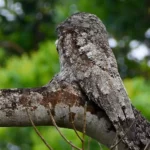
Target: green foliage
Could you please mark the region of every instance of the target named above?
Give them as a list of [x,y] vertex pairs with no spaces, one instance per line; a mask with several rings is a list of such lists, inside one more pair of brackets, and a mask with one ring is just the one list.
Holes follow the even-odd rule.
[[29,128],[0,128],[0,149],[3,150],[8,150],[12,149],[17,150],[21,148],[21,150],[31,150],[33,142],[32,143],[31,136],[31,130],[33,129]]
[[26,51],[28,51],[32,49],[37,48],[37,44],[41,41],[52,38],[54,38],[55,34],[55,30],[54,17],[54,8],[55,4],[54,0],[48,1],[50,0],[42,0],[44,1],[38,0],[31,0],[33,1],[27,0],[4,0],[6,1],[1,0],[1,5],[4,1],[4,5],[0,6],[2,11],[0,12],[6,12],[4,13],[0,13],[0,41],[11,41],[18,44],[19,45]]
[[[0,68],[0,86],[1,88],[20,87],[30,87],[41,86],[47,83],[52,77],[55,73],[59,71],[58,56],[54,43],[55,42],[53,42],[48,41],[41,44],[40,44],[38,52],[33,51],[30,55],[25,54],[20,57],[15,56],[10,58],[5,66],[6,67]],[[4,54],[3,57],[5,57]]]
[[0,67],[4,65],[6,60],[7,59],[3,59],[6,55],[6,54],[3,48],[0,48]]
[[[45,127],[40,127],[39,129],[42,134],[46,139],[48,143],[52,146],[54,150],[70,150],[72,149],[70,145],[63,139],[55,128],[56,127],[49,127],[45,129]],[[80,148],[82,147],[82,143],[81,142],[73,130],[65,129],[60,129],[64,136],[75,145]],[[88,149],[88,146],[90,149],[88,150],[100,150],[100,149],[102,146],[104,150],[108,150],[102,145],[99,145],[97,141],[93,140],[94,139],[89,140],[89,137],[86,136],[85,139],[85,149]],[[34,131],[32,133],[32,140],[34,144],[33,149],[34,150],[47,150],[47,147],[42,143],[40,138],[38,137]],[[80,133],[79,134],[82,138],[82,134]]]
[[125,79],[125,82],[124,82],[130,98],[131,98],[133,104],[146,118],[150,120],[150,108],[149,110],[150,106],[150,82],[145,80],[141,77],[136,77],[138,78],[130,79]]
[[[132,77],[140,73],[136,70],[142,69],[142,66],[134,60],[131,61],[126,55],[131,51],[129,44],[132,40],[136,40],[150,47],[149,42],[150,38],[145,36],[145,32],[149,29],[150,25],[149,18],[150,11],[149,10],[149,4],[147,0],[129,0],[114,0],[116,1],[108,0],[97,0],[93,1],[81,0],[45,0],[31,0],[33,1],[25,0],[0,0],[4,1],[4,5],[0,7],[1,10],[0,15],[0,47],[3,47],[7,54],[8,55],[14,54],[17,55],[28,52],[29,53],[34,49],[38,50],[38,43],[47,40],[52,40],[56,39],[56,35],[55,30],[57,25],[67,17],[76,12],[81,11],[92,13],[97,15],[105,24],[110,35],[115,38],[118,44],[114,49],[115,54],[117,59],[122,78],[128,77]],[[134,64],[134,68],[132,68],[130,64]],[[123,56],[124,61],[120,62]],[[149,59],[145,59],[147,64]],[[144,74],[140,71],[141,75],[146,75]],[[1,13],[5,11],[8,13]],[[3,62],[5,61],[3,57]],[[7,42],[7,44],[3,43]]]
[[[47,142],[54,148],[52,149],[56,149],[56,150],[61,148],[64,149],[69,149],[67,150],[71,149],[71,146],[66,142],[64,140],[60,135],[57,130],[53,127],[48,127],[45,131],[45,128],[40,128],[40,131],[44,137],[46,137]],[[70,130],[71,131],[64,129],[60,129],[63,134],[68,138],[68,140],[72,141],[75,145],[81,147],[81,143],[80,141],[75,134],[74,131]],[[34,144],[33,150],[39,150],[43,149],[41,150],[47,149],[45,145],[41,142],[41,139],[36,135],[34,131],[33,130],[32,137]]]

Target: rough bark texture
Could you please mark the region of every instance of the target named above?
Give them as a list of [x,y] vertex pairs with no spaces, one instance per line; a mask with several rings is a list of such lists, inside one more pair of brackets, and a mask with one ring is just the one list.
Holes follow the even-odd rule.
[[[150,125],[131,104],[119,75],[115,58],[108,44],[107,37],[107,33],[105,28],[101,21],[94,15],[85,13],[78,13],[73,15],[57,27],[58,35],[57,49],[59,53],[61,69],[59,74],[54,77],[52,81],[45,86],[33,89],[16,89],[0,90],[0,126],[27,126],[31,125],[28,118],[25,110],[28,109],[31,116],[36,125],[52,125],[49,114],[48,102],[52,104],[53,111],[52,112],[57,124],[61,127],[72,128],[70,121],[70,115],[72,115],[75,122],[76,128],[82,132],[83,124],[84,105],[87,100],[88,104],[86,115],[86,122],[87,126],[86,130],[86,134],[94,138],[109,147],[113,145],[117,141],[121,139],[121,141],[118,145],[118,150],[144,150],[145,146],[149,143],[150,137]],[[71,114],[69,111],[69,105],[71,109]],[[113,140],[116,136],[116,140]]]
[[[71,119],[70,115],[72,115],[73,120],[75,125],[78,130],[82,132],[83,126],[84,110],[84,106],[86,101],[86,97],[82,93],[75,84],[68,84],[69,78],[64,79],[65,73],[62,77],[60,73],[59,75],[55,76],[52,81],[45,86],[40,88],[20,89],[8,89],[0,90],[0,127],[10,127],[19,126],[17,127],[26,126],[31,126],[31,122],[30,122],[26,112],[26,108],[27,108],[32,119],[34,123],[38,126],[43,125],[41,126],[53,125],[50,118],[49,113],[49,109],[48,104],[50,103],[52,106],[52,113],[56,122],[58,126],[66,128],[73,128],[70,118]],[[86,134],[107,146],[110,147],[115,136],[115,130],[108,118],[103,110],[99,109],[96,105],[91,102],[87,104],[86,121]],[[69,106],[71,111],[69,113]],[[122,146],[124,145],[122,142]],[[94,127],[97,126],[97,128]]]

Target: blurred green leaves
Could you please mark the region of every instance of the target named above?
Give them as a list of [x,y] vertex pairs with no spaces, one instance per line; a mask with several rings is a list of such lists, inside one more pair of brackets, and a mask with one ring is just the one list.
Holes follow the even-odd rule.
[[31,132],[32,128],[17,128],[13,127],[15,128],[0,128],[0,149],[3,150],[21,150],[19,149],[24,150],[31,150],[33,143],[31,139]]
[[[0,70],[0,88],[9,88],[26,87],[41,86],[45,84],[51,79],[53,75],[59,71],[58,55],[55,47],[54,42],[47,41],[40,44],[39,49],[38,51],[34,51],[29,54],[31,55],[25,54],[24,53],[21,57],[15,56],[8,59],[6,64],[5,67],[1,67]],[[0,53],[0,56],[3,57],[7,57],[4,53]]]
[[125,86],[128,92],[129,96],[130,97],[133,104],[146,118],[150,120],[150,82],[145,80],[143,80],[145,79],[141,77],[137,77],[133,79],[125,79],[124,84],[125,82]]
[[[48,40],[56,40],[56,34],[55,30],[57,25],[67,17],[76,12],[82,11],[92,13],[97,15],[104,23],[109,33],[109,36],[113,38],[117,41],[117,46],[113,48],[116,57],[118,62],[123,58],[122,57],[126,60],[121,62],[123,63],[118,63],[121,74],[121,77],[132,77],[136,75],[142,74],[144,76],[143,72],[137,70],[141,69],[140,61],[139,63],[134,59],[131,60],[128,55],[131,50],[130,43],[131,41],[136,40],[145,45],[150,49],[150,40],[149,36],[145,36],[146,31],[150,28],[150,11],[149,13],[150,4],[148,0],[129,0],[114,0],[116,1],[108,0],[97,0],[93,1],[81,0],[63,0],[65,1],[57,0],[42,0],[31,0],[33,1],[25,0],[1,0],[0,11],[0,45],[9,56],[16,55],[20,55],[23,53],[29,53],[33,50],[38,50],[39,43]],[[149,59],[149,55],[146,61],[145,65],[148,65]],[[5,62],[5,56],[2,60]],[[7,42],[7,44],[3,44],[3,42]],[[135,64],[133,68],[131,64]]]
[[[39,127],[40,131],[44,137],[45,137],[48,142],[53,148],[55,150],[70,150],[72,149],[70,145],[66,142],[64,140],[60,135],[56,129],[54,128],[56,127],[50,127],[45,129],[45,127]],[[80,149],[82,146],[82,144],[80,140],[77,136],[73,130],[67,129],[60,129],[64,136],[75,145],[79,147]],[[90,148],[89,150],[99,150],[103,147],[104,150],[107,150],[107,148],[100,144],[96,141],[86,136],[85,139],[85,150],[87,150],[89,148]],[[40,138],[36,135],[34,131],[33,132],[31,137],[34,144],[33,149],[34,150],[45,150],[47,149],[45,145],[41,142]],[[80,133],[79,134],[82,138],[82,134]]]

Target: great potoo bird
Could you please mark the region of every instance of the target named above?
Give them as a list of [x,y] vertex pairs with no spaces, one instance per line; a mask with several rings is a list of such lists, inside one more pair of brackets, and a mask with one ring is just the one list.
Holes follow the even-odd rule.
[[93,101],[97,106],[104,110],[113,124],[116,129],[125,124],[123,123],[130,124],[134,119],[134,114],[132,110],[131,104],[126,92],[119,74],[116,61],[111,49],[108,43],[108,38],[106,28],[98,17],[92,14],[84,13],[76,13],[60,24],[57,29],[58,35],[57,49],[61,58],[61,72],[65,67],[70,75],[71,80],[77,82],[80,87],[84,92],[88,98],[89,101]]

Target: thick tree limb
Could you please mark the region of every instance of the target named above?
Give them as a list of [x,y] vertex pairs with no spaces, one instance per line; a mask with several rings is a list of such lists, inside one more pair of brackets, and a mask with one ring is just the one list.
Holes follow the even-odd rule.
[[[94,15],[94,20],[92,15],[83,13],[70,19],[76,24],[71,24],[71,20],[68,20],[59,26],[59,39],[57,47],[59,52],[61,65],[61,70],[59,74],[54,77],[52,81],[45,86],[37,88],[21,89],[14,89],[0,90],[0,127],[25,126],[32,126],[26,112],[26,107],[30,114],[34,123],[37,125],[52,125],[49,114],[49,108],[48,104],[50,103],[52,107],[52,112],[58,126],[66,128],[73,128],[70,118],[70,111],[75,126],[77,130],[82,131],[84,125],[84,116],[86,116],[86,134],[103,144],[109,147],[116,148],[112,146],[119,141],[117,145],[119,150],[144,150],[148,145],[150,138],[150,123],[144,118],[141,115],[131,104],[119,76],[115,59],[109,46],[106,37],[106,31],[100,21],[96,22],[94,28],[96,27],[96,32],[89,25],[88,17],[93,18],[89,21],[97,21],[97,19]],[[86,101],[87,103],[86,115],[84,114]],[[81,19],[84,15],[86,18]],[[81,21],[85,19],[85,23]],[[101,40],[99,42],[99,35]],[[93,36],[97,36],[97,39]],[[98,50],[98,46],[100,46]]]
[[[46,86],[38,88],[24,89],[12,89],[0,90],[0,127],[8,127],[19,126],[17,127],[26,126],[32,126],[27,116],[26,109],[27,107],[34,123],[39,126],[52,125],[49,115],[48,111],[49,113],[48,103],[51,103],[53,110],[53,115],[57,124],[61,127],[68,128],[73,128],[73,127],[69,118],[69,106],[71,109],[71,113],[74,114],[74,123],[78,131],[82,131],[83,127],[84,106],[86,99],[85,95],[83,95],[75,84],[73,85],[68,84],[66,81],[61,81],[62,77],[58,75]],[[114,128],[109,119],[103,110],[99,109],[94,103],[88,102],[86,118],[87,126],[86,130],[86,134],[93,138],[97,140],[101,143],[109,147],[111,146],[116,134]],[[137,123],[136,123],[139,127],[139,135],[141,132],[141,127],[143,133],[149,133],[149,125],[145,129],[144,125],[148,125],[147,121],[136,111],[135,112],[137,119]],[[120,144],[122,150],[124,150],[123,146],[124,145]]]
[[[48,103],[51,103],[53,110],[53,115],[57,124],[61,127],[68,128],[73,128],[71,123],[69,119],[69,105],[73,117],[74,123],[78,131],[82,131],[83,127],[84,105],[86,100],[84,95],[77,89],[76,85],[70,85],[65,81],[57,81],[60,79],[58,75],[47,86],[31,89],[8,89],[0,91],[0,127],[27,126],[32,126],[27,116],[26,109],[27,107],[33,121],[37,125],[52,125],[49,114],[49,110]],[[115,131],[113,127],[105,113],[92,103],[88,103],[86,118],[87,126],[86,130],[86,134],[94,138],[108,146],[110,146],[113,139],[115,135]],[[97,128],[94,127],[97,126]]]

